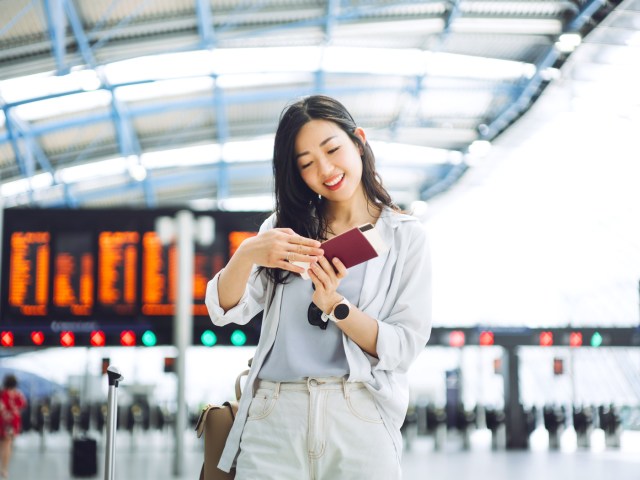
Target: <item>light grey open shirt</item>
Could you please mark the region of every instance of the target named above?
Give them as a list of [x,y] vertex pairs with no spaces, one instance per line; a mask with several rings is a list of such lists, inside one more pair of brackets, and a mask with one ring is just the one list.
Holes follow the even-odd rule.
[[[343,335],[344,346],[350,371],[348,382],[364,382],[373,396],[384,423],[395,445],[398,460],[401,456],[402,444],[400,429],[406,415],[409,399],[407,372],[411,364],[427,343],[431,330],[431,264],[425,227],[414,217],[394,212],[386,207],[376,224],[376,228],[389,248],[388,252],[367,262],[358,308],[378,321],[377,358],[370,356],[348,337]],[[219,273],[208,283],[205,302],[214,325],[222,326],[230,323],[245,324],[264,308],[261,333],[245,388],[240,401],[237,415],[218,466],[222,471],[230,471],[239,452],[240,439],[244,428],[258,373],[274,342],[278,326],[283,288],[287,285],[278,285],[272,298],[274,286],[264,273],[257,275],[255,266],[239,304],[225,312],[220,306],[218,295]],[[273,228],[276,216],[272,215],[261,225],[260,232]]]

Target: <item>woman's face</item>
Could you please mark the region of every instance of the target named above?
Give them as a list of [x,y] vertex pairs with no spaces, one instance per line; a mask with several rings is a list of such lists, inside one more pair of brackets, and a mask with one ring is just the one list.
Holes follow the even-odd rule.
[[[362,164],[360,148],[351,139],[337,124],[324,120],[311,120],[302,127],[298,133],[295,143],[296,162],[302,178],[310,189],[329,200],[338,202],[351,199],[356,191],[361,191]],[[365,133],[360,127],[353,132],[365,142]]]

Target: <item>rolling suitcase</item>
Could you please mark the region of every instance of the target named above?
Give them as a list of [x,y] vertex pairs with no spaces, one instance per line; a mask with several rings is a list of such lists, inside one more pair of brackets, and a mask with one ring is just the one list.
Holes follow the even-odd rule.
[[84,437],[73,438],[71,465],[71,472],[73,477],[92,477],[97,475],[97,441],[92,438],[84,436]]
[[105,480],[114,480],[115,450],[115,441],[117,421],[117,389],[119,382],[123,380],[123,377],[120,373],[117,367],[109,366],[107,372],[109,387],[108,395],[107,418],[107,438],[105,452]]

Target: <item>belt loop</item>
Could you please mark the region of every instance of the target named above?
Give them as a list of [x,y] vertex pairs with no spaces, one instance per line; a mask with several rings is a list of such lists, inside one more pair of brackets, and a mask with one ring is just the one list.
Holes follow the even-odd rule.
[[349,399],[349,393],[347,381],[345,377],[342,378],[343,390],[344,398],[347,399]]
[[280,388],[281,382],[276,382],[276,384],[274,392],[274,399],[278,399],[279,397]]

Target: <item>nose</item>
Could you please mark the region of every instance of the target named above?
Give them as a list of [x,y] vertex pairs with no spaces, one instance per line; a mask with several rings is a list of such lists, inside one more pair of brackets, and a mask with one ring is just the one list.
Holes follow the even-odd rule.
[[329,175],[333,170],[333,166],[329,160],[324,156],[321,156],[318,160],[319,170],[320,174],[324,176]]

